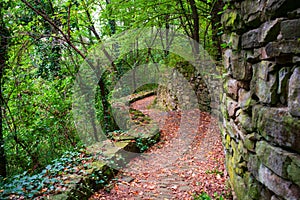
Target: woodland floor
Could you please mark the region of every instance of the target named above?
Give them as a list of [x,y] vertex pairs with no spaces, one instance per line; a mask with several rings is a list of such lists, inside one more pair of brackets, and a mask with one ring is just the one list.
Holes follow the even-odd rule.
[[182,112],[178,111],[163,112],[149,107],[156,97],[152,96],[132,103],[132,108],[139,110],[150,117],[159,125],[161,132],[161,137],[160,141],[150,148],[141,156],[139,156],[130,161],[126,168],[120,171],[116,178],[105,188],[95,193],[89,200],[98,199],[118,200],[125,199],[193,199],[193,195],[205,192],[213,197],[215,193],[222,194],[224,198],[230,198],[230,192],[227,186],[227,174],[225,170],[223,149],[220,134],[215,120],[207,113],[194,110]]

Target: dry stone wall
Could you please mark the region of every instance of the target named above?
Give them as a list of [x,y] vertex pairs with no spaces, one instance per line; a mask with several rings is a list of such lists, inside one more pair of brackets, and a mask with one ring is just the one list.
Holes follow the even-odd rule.
[[223,119],[221,129],[226,155],[226,162],[228,174],[237,199],[243,200],[250,199],[267,199],[278,200],[282,199],[295,200],[300,199],[300,0],[227,0],[228,8],[222,15],[222,21],[225,31],[223,38],[228,47],[224,52],[223,57],[226,72],[224,80],[224,92],[221,107]]
[[187,62],[178,62],[174,68],[172,73],[164,77],[166,85],[164,86],[159,86],[157,94],[158,96],[158,101],[159,105],[163,107],[167,110],[181,110],[190,109],[191,105],[194,108],[198,107],[201,111],[205,111],[209,112],[211,109],[211,98],[209,90],[201,74],[197,72],[197,71],[193,65],[186,61]]

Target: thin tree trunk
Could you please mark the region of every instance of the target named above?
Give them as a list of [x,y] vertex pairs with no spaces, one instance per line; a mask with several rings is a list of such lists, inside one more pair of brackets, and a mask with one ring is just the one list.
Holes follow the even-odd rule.
[[9,34],[9,33],[3,21],[3,12],[2,14],[3,3],[0,3],[0,176],[5,177],[6,177],[7,173],[6,168],[7,162],[4,147],[3,123],[3,111],[4,107],[3,96],[3,75],[7,59],[8,38]]
[[195,0],[188,0],[189,3],[192,11],[193,27],[193,31],[192,36],[195,42],[194,43],[194,52],[197,56],[199,53],[199,44],[200,38],[199,34],[200,28],[199,21],[199,17]]
[[211,14],[211,18],[212,34],[212,39],[214,48],[217,49],[217,54],[215,55],[215,59],[217,60],[221,60],[222,58],[222,52],[221,43],[222,43],[220,34],[218,34],[219,30],[219,29],[221,26],[221,16],[222,15],[218,14],[222,10],[224,6],[224,2],[222,1],[216,1],[214,5],[213,6]]

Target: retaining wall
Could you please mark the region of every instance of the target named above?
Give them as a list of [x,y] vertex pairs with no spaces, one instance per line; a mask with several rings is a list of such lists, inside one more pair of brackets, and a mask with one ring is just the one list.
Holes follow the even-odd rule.
[[227,170],[237,199],[243,200],[250,199],[270,199],[274,200],[281,199],[300,199],[300,1],[296,0],[227,0],[228,8],[222,15],[222,23],[225,28],[225,33],[222,39],[228,46],[223,55],[224,64],[226,71],[224,82],[224,91],[221,108],[223,117],[221,129],[226,155]]

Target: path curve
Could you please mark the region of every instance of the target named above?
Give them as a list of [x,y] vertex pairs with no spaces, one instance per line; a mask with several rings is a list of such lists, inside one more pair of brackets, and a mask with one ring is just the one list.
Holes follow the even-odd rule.
[[161,140],[156,144],[147,150],[147,155],[156,155],[149,159],[145,159],[141,156],[130,161],[129,166],[120,172],[110,186],[112,188],[105,188],[95,193],[89,200],[100,199],[110,200],[133,199],[193,199],[193,194],[205,192],[212,196],[216,193],[228,196],[229,192],[226,186],[227,174],[225,170],[223,149],[220,135],[216,123],[208,113],[193,110],[188,113],[192,123],[200,119],[196,135],[191,144],[186,148],[184,153],[174,151],[174,146],[180,150],[183,146],[180,139],[176,140],[178,137],[178,128],[180,124],[181,114],[179,111],[173,111],[165,112],[155,109],[148,108],[157,96],[152,96],[132,103],[132,108],[139,110],[150,117],[159,124],[161,132]]

